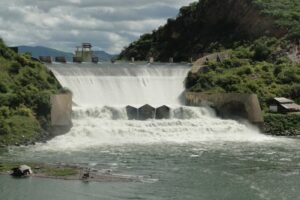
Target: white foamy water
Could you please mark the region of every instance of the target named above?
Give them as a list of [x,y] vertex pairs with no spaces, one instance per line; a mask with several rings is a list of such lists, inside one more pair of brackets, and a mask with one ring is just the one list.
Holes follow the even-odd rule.
[[[128,120],[125,109],[119,108],[104,107],[100,108],[76,108],[74,111],[74,118],[73,120],[74,126],[68,134],[57,137],[45,144],[39,145],[39,150],[77,150],[106,145],[142,144],[147,145],[161,143],[177,143],[179,144],[201,142],[261,142],[274,140],[274,138],[260,134],[255,128],[248,127],[245,125],[232,120],[224,120],[217,118],[212,110],[208,108],[185,107],[175,108],[172,109],[172,118],[167,120],[150,120],[144,121]],[[178,108],[182,111],[178,114]]]
[[[182,96],[184,89],[184,81],[189,69],[187,66],[168,65],[164,66],[160,65],[101,64],[97,65],[84,65],[69,64],[65,65],[55,65],[49,66],[62,85],[72,90],[74,97],[74,101],[78,106],[74,108],[73,119],[73,127],[71,131],[65,135],[59,136],[50,141],[46,144],[41,144],[36,146],[38,150],[71,151],[107,145],[141,144],[174,143],[221,142],[262,142],[274,140],[274,138],[260,134],[255,128],[240,123],[232,120],[224,120],[217,118],[213,110],[206,108],[187,107],[183,105]],[[125,108],[128,105],[143,105],[148,104],[155,106],[167,105],[171,107],[171,119],[165,120],[150,120],[144,121],[128,120]]]
[[73,99],[76,104],[83,106],[104,106],[108,105],[112,106],[131,105],[135,105],[140,106],[145,104],[149,104],[153,106],[160,106],[166,104],[176,105],[181,104],[181,94],[184,90],[184,80],[190,68],[191,67],[172,65],[168,66],[143,64],[139,65],[133,64],[108,64],[82,64],[78,65],[74,64],[58,65],[51,65],[50,67],[61,84],[70,89],[74,94]]

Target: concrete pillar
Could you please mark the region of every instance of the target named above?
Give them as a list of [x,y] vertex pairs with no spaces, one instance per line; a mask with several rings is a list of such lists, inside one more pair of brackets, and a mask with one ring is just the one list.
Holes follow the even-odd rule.
[[147,104],[143,106],[138,109],[138,119],[141,120],[154,119],[155,117],[155,108]]
[[55,57],[55,62],[64,63],[66,63],[66,58],[62,56],[58,56],[60,57]]
[[169,60],[170,63],[173,63],[174,61],[173,57],[170,57]]
[[129,120],[138,120],[138,109],[134,107],[130,106],[127,106],[126,109],[127,115]]
[[44,63],[52,63],[52,60],[50,56],[39,56],[39,60]]
[[66,94],[59,94],[51,96],[51,126],[71,126],[72,122],[71,118],[72,110],[72,94],[70,93]]
[[98,64],[97,63],[99,62],[99,58],[97,57],[92,57],[92,63]]
[[131,62],[134,63],[135,62],[135,58],[133,57],[131,57]]
[[151,57],[150,56],[149,63],[154,63],[154,59],[155,58]]
[[81,63],[82,62],[82,58],[80,57],[73,57],[73,62],[76,63]]
[[158,108],[156,108],[156,112],[155,117],[157,119],[169,119],[170,117],[170,110],[172,110],[168,107],[164,105],[165,106],[162,106]]

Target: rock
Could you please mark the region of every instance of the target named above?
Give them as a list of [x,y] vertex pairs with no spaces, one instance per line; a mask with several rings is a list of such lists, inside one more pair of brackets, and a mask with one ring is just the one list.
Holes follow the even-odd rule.
[[170,108],[164,105],[165,106],[162,106],[156,109],[156,111],[155,118],[158,119],[169,119],[170,117]]
[[138,119],[141,120],[154,119],[155,117],[155,108],[147,104],[143,106],[138,109]]
[[20,165],[19,167],[11,169],[13,170],[11,171],[13,171],[11,175],[15,177],[22,177],[31,175],[33,173],[31,169],[32,168],[26,165]]

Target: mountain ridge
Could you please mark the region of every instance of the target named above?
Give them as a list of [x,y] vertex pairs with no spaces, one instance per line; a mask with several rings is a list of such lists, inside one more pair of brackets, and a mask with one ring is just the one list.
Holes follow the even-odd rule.
[[[20,45],[22,46],[17,46],[18,48],[19,53],[23,54],[24,53],[31,53],[32,57],[37,58],[38,58],[41,56],[50,56],[52,57],[63,56],[65,57],[67,61],[71,62],[73,58],[74,54],[69,52],[66,52],[51,48],[43,46],[32,46]],[[112,55],[104,51],[92,51],[94,52],[94,56],[98,57],[100,60],[105,61],[109,61],[115,55]]]
[[152,57],[159,61],[168,61],[170,57],[173,57],[175,62],[188,61],[192,58],[196,59],[202,56],[203,54],[232,48],[237,45],[237,42],[252,41],[260,37],[264,36],[280,38],[285,37],[296,38],[300,35],[298,29],[300,30],[299,22],[300,14],[296,11],[300,10],[300,3],[295,0],[281,0],[277,1],[273,0],[266,1],[262,0],[201,0],[181,8],[176,19],[168,19],[167,23],[150,33],[144,34],[136,41],[132,43],[120,53],[119,59],[129,60],[134,57],[138,60],[146,60]]

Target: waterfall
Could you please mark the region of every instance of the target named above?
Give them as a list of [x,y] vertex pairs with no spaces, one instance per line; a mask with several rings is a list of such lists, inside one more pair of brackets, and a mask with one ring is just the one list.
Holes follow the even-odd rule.
[[[202,107],[188,107],[183,105],[182,96],[184,89],[184,80],[189,70],[189,66],[171,65],[125,64],[54,64],[49,67],[63,86],[72,90],[74,97],[74,103],[78,105],[73,108],[73,128],[68,134],[56,137],[45,145],[41,145],[39,149],[54,150],[76,150],[89,148],[106,145],[143,144],[166,143],[183,143],[231,141],[256,142],[268,140],[272,140],[274,138],[260,134],[256,129],[232,120],[222,120],[217,117],[212,109]],[[158,106],[167,105],[171,108],[170,119],[158,120],[153,119],[144,121],[134,120],[128,120],[125,107],[128,105],[135,106],[140,106],[145,104],[149,104],[153,106]]]
[[167,65],[131,64],[107,64],[82,64],[78,65],[74,64],[63,64],[51,65],[49,66],[61,84],[70,89],[73,93],[74,104],[75,103],[82,106],[98,106],[103,105],[118,106],[125,105],[140,106],[145,104],[149,104],[153,106],[170,105],[177,105],[181,104],[181,96],[184,89],[184,80],[190,68],[189,66],[171,64]]

